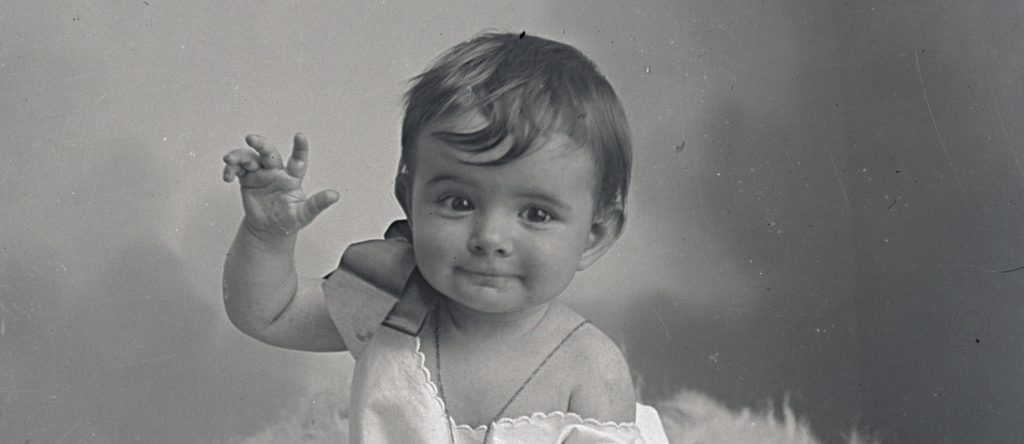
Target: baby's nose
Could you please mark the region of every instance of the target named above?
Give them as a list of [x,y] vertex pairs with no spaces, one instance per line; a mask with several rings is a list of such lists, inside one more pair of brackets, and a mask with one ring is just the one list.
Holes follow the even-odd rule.
[[495,217],[480,217],[474,227],[474,229],[468,241],[468,248],[473,254],[478,255],[490,256],[493,255],[502,257],[511,255],[513,251],[511,238],[509,228],[502,225]]

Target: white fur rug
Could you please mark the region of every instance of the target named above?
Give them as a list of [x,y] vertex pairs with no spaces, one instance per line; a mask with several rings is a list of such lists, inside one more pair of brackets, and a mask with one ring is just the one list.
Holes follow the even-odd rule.
[[[682,391],[669,401],[656,405],[670,441],[675,444],[729,444],[746,443],[769,444],[816,444],[822,442],[813,435],[806,421],[798,417],[787,404],[783,403],[781,420],[772,410],[756,411],[746,408],[736,411],[729,409],[706,395],[691,391]],[[348,441],[348,390],[331,390],[319,392],[310,400],[300,405],[295,405],[283,412],[279,422],[252,436],[231,440],[230,443],[258,444],[287,443],[310,443],[335,444]],[[861,436],[855,430],[847,433],[847,441],[851,444],[869,443],[874,442]]]

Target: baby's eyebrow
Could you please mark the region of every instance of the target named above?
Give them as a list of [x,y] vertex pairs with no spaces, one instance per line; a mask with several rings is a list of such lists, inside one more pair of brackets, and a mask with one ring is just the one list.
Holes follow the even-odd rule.
[[430,186],[435,185],[442,182],[448,182],[467,183],[466,181],[457,176],[451,174],[445,173],[441,173],[431,178],[426,182],[425,186]]

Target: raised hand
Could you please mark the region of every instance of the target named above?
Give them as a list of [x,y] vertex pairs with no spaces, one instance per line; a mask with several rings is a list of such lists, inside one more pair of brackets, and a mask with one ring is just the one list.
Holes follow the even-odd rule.
[[245,215],[243,223],[255,235],[265,240],[290,236],[313,221],[316,216],[339,199],[339,193],[333,190],[325,190],[307,197],[301,187],[307,166],[309,149],[307,139],[299,132],[295,137],[291,156],[285,166],[280,153],[259,135],[248,135],[245,139],[251,149],[243,148],[232,151],[223,157],[225,165],[223,176],[225,182],[231,182],[235,177],[239,178]]

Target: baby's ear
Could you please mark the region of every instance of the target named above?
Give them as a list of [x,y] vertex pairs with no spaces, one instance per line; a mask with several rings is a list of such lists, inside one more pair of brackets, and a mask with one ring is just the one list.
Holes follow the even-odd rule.
[[394,190],[395,196],[403,210],[408,221],[411,218],[412,179],[408,173],[403,172],[396,175]]
[[588,237],[587,246],[582,255],[578,267],[579,272],[586,269],[604,254],[615,242],[620,237],[625,220],[625,215],[623,210],[618,206],[610,208],[599,211],[601,212],[595,217]]

